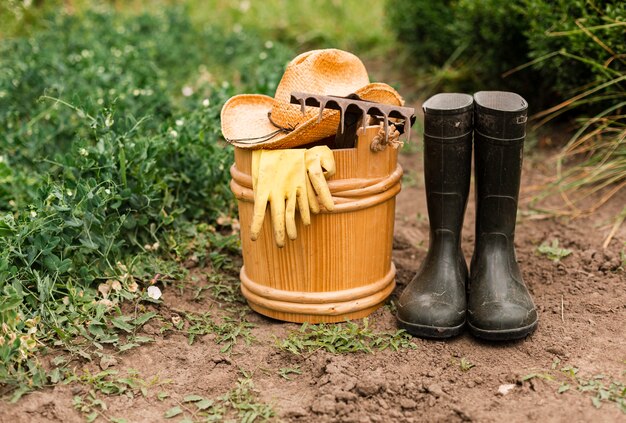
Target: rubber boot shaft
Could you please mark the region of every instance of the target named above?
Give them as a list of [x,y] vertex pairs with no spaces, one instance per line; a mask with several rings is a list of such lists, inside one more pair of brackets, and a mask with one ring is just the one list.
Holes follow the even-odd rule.
[[471,96],[464,94],[439,94],[424,102],[425,121],[424,146],[424,170],[428,213],[430,226],[429,251],[417,274],[403,292],[398,302],[398,319],[401,326],[411,333],[420,337],[443,338],[453,336],[461,332],[465,324],[466,310],[466,287],[468,271],[460,246],[462,225],[469,191],[471,169],[473,101]]
[[524,337],[535,329],[537,322],[537,313],[531,297],[524,283],[517,263],[514,245],[515,228],[523,157],[523,148],[527,115],[527,102],[517,94],[505,92],[479,92],[474,95],[475,111],[474,143],[475,147],[476,241],[471,267],[468,302],[468,325],[473,334],[479,337],[492,340],[506,340]]

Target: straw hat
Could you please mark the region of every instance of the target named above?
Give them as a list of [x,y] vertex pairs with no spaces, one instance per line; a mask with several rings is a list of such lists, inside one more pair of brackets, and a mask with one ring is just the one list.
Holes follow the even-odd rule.
[[325,110],[319,120],[319,109],[315,107],[306,107],[304,116],[299,105],[290,104],[291,92],[302,92],[321,95],[345,96],[355,93],[363,100],[395,105],[403,105],[403,100],[396,90],[384,83],[370,83],[365,67],[358,57],[350,53],[335,49],[309,51],[298,56],[289,63],[273,97],[256,94],[246,94],[234,96],[226,102],[221,111],[221,124],[222,132],[226,140],[238,147],[246,149],[272,149],[298,147],[334,135],[337,131],[339,120],[339,110]]

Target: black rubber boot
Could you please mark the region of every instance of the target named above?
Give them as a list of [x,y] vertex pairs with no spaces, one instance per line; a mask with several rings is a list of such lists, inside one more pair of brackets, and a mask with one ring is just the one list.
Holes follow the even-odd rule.
[[461,231],[469,190],[471,171],[473,98],[466,94],[437,94],[423,104],[425,116],[424,147],[424,171],[430,229],[429,251],[417,274],[401,295],[397,304],[399,325],[410,333],[419,337],[444,338],[459,334],[464,328],[466,317],[466,288],[468,270],[461,248]]
[[476,244],[472,260],[468,296],[468,327],[475,336],[489,340],[510,340],[522,338],[534,331],[538,320],[537,313],[531,297],[522,279],[515,255],[514,238],[527,114],[527,103],[521,96],[509,92],[484,92],[474,93],[475,111],[474,126],[476,213]]

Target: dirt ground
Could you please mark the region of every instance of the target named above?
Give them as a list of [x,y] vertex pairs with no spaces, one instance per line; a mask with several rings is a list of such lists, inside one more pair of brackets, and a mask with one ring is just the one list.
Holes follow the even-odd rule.
[[[520,212],[516,243],[521,269],[539,310],[540,322],[536,333],[519,342],[499,343],[481,342],[466,333],[450,341],[414,340],[417,349],[336,355],[320,351],[299,357],[275,348],[275,339],[285,337],[300,325],[277,322],[251,312],[248,319],[256,326],[251,330],[257,341],[250,345],[238,343],[231,355],[222,354],[212,335],[202,336],[191,347],[182,333],[161,335],[151,322],[143,328],[158,341],[119,355],[115,368],[122,374],[128,369],[136,369],[144,379],[171,380],[167,385],[148,389],[148,395],[103,397],[108,406],[107,416],[123,417],[130,421],[163,421],[165,412],[190,393],[214,399],[234,387],[243,369],[251,373],[258,400],[273,404],[278,421],[307,422],[528,421],[626,421],[626,415],[612,402],[603,402],[600,408],[593,407],[590,394],[573,389],[563,393],[557,393],[561,380],[567,379],[559,369],[569,365],[577,367],[579,377],[589,379],[601,373],[609,380],[624,380],[626,365],[626,273],[618,269],[626,235],[625,224],[605,251],[602,246],[610,213],[622,207],[626,200],[624,196],[614,200],[593,217],[576,219],[538,219],[531,214]],[[397,297],[417,269],[426,252],[428,228],[420,152],[400,157],[407,177],[397,201],[394,260],[398,268],[398,285],[391,298]],[[0,403],[0,422],[84,421],[84,416],[72,407],[72,398],[85,392],[85,386],[73,383],[31,393],[15,404]],[[162,314],[168,307],[199,312],[216,309],[211,301],[193,301],[193,290],[169,286],[164,291]],[[522,178],[526,188],[545,183],[553,168],[548,154],[527,157]],[[555,239],[574,252],[558,264],[537,253],[538,244]],[[382,307],[371,316],[370,322],[375,330],[394,330],[397,324],[389,307]],[[469,261],[473,247],[474,203],[470,198],[464,227],[463,247]],[[300,366],[301,375],[292,374],[287,381],[278,374],[280,368]],[[463,372],[459,363],[462,358],[475,366]],[[162,401],[156,398],[159,391],[166,391],[170,396]],[[525,188],[521,196],[527,200],[532,194]],[[545,204],[560,205],[560,200],[552,199]],[[510,385],[507,393],[499,392],[503,385]],[[84,364],[95,372],[96,364]],[[203,285],[206,278],[191,284]],[[540,376],[523,380],[532,373]],[[179,421],[182,415],[169,420]]]

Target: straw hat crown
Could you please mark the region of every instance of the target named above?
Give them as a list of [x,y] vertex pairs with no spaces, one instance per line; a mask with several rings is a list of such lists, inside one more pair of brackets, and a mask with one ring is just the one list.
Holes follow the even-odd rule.
[[325,110],[318,122],[319,109],[314,107],[306,107],[304,116],[299,105],[290,104],[291,92],[302,92],[323,95],[346,96],[353,93],[366,100],[395,105],[402,105],[403,101],[399,94],[391,87],[382,83],[370,83],[366,68],[354,54],[335,49],[311,50],[299,55],[289,63],[277,88],[274,98],[256,94],[245,94],[236,96],[227,101],[222,110],[221,117],[222,132],[227,141],[241,148],[288,148],[307,144],[332,135],[336,132],[339,121],[339,111]]

